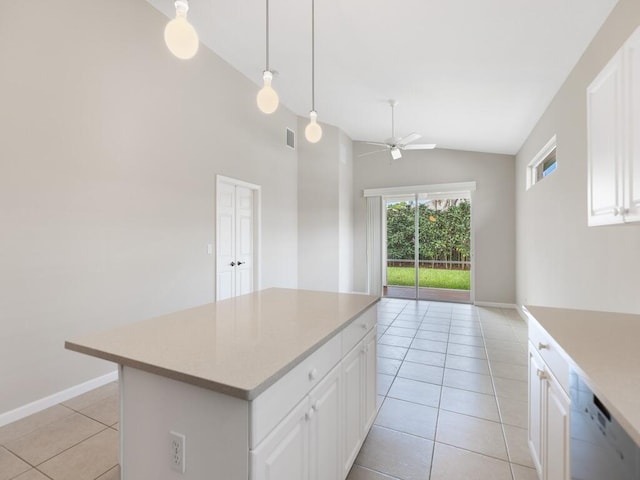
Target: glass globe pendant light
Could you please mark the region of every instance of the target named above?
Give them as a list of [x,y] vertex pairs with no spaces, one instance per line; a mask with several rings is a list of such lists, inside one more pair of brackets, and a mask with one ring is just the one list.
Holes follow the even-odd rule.
[[197,32],[194,28],[187,20],[187,13],[189,9],[188,0],[175,0],[176,17],[167,24],[164,31],[164,36],[165,42],[172,54],[181,59],[190,59],[197,53],[199,46],[199,40]]
[[322,137],[322,128],[317,122],[317,113],[315,109],[315,0],[312,0],[312,75],[311,73],[312,81],[312,108],[309,115],[310,119],[310,123],[305,127],[305,138],[311,143],[317,143]]
[[265,68],[263,75],[264,86],[258,93],[256,98],[258,107],[264,114],[271,114],[278,108],[279,102],[279,98],[276,92],[271,85],[273,77],[273,73],[270,69],[269,64],[269,0],[266,0],[266,55]]

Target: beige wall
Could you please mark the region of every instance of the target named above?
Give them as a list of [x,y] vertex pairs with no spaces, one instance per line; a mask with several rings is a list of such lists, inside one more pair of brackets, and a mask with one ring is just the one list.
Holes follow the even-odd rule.
[[119,0],[71,0],[63,4],[42,0],[3,2],[0,23],[0,326],[0,414],[113,370],[113,365],[62,349],[65,339],[154,315],[212,301],[214,289],[214,257],[207,255],[207,244],[214,242],[215,176],[221,174],[262,185],[262,286],[297,287],[297,153],[284,145],[286,126],[296,129],[297,117],[283,107],[273,116],[265,116],[254,106],[257,87],[205,48],[189,63],[173,58],[164,45],[162,31],[167,20],[145,1]]
[[298,222],[299,226],[298,283],[300,288],[313,290],[336,291],[351,291],[353,274],[352,245],[352,201],[353,192],[352,173],[352,142],[344,133],[334,126],[322,124],[323,132],[322,140],[316,144],[310,144],[304,137],[304,129],[308,122],[308,118],[298,118],[298,150],[299,154],[298,177]]
[[[587,227],[587,148],[586,125],[586,88],[640,22],[640,3],[636,0],[620,0],[608,19],[580,60],[517,155],[516,183],[517,219],[517,299],[519,304],[527,304],[640,313],[640,298],[638,294],[640,265],[640,225],[609,227]],[[526,165],[555,133],[557,136],[558,170],[526,192],[525,185]]]
[[354,211],[355,233],[354,262],[355,290],[366,291],[366,202],[362,195],[363,189],[476,181],[476,189],[472,202],[473,240],[475,247],[475,300],[479,302],[515,303],[515,253],[514,160],[513,156],[447,150],[417,151],[405,152],[402,159],[391,162],[389,154],[381,153],[358,158],[360,154],[372,148],[360,142],[354,142]]

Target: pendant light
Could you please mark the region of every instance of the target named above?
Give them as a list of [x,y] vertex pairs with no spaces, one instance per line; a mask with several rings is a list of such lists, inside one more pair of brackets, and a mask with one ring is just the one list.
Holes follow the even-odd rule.
[[309,114],[310,122],[305,129],[305,138],[311,143],[316,143],[322,138],[322,128],[317,122],[317,113],[315,109],[315,0],[312,0],[312,75],[311,73],[312,81],[312,109]]
[[190,59],[197,53],[199,45],[199,40],[197,32],[194,28],[187,20],[187,13],[189,9],[188,0],[176,0],[174,5],[176,9],[176,17],[167,24],[164,31],[164,36],[165,42],[170,51],[177,57],[181,59]]
[[257,93],[257,105],[262,112],[266,114],[271,114],[278,108],[279,102],[278,95],[271,85],[273,77],[273,73],[270,69],[269,62],[269,0],[266,0],[266,51],[265,68],[263,75],[264,87]]

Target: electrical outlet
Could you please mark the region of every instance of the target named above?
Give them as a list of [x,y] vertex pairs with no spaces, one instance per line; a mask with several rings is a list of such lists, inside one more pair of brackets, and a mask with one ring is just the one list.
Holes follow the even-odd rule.
[[170,434],[170,462],[172,470],[176,471],[180,473],[185,473],[185,435],[171,431]]

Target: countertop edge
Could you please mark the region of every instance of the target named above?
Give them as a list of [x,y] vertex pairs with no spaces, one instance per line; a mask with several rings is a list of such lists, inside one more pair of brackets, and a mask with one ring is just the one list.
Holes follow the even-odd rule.
[[556,307],[551,307],[528,305],[530,306],[523,306],[523,310],[527,316],[534,320],[553,340],[569,364],[570,369],[577,372],[593,392],[611,412],[627,433],[632,437],[636,444],[640,445],[640,426],[635,426],[609,397],[609,395],[599,386],[597,381],[582,367],[577,362],[555,337],[551,331],[539,319],[529,308],[552,310],[559,312],[563,311],[568,312],[584,312],[590,315],[602,315],[626,317],[634,316],[639,317],[639,315],[620,312],[613,312],[573,309]]
[[157,366],[125,357],[73,343],[72,341],[65,341],[65,349],[66,349],[119,364],[123,366],[137,369],[171,379],[179,381],[213,391],[238,398],[244,400],[251,400],[249,391],[213,381],[204,379],[200,377]]
[[113,353],[79,344],[71,340],[65,341],[65,349],[84,354],[161,376],[248,401],[253,400],[293,369],[297,365],[316,351],[334,337],[339,334],[357,318],[365,312],[379,303],[380,297],[363,294],[361,295],[371,297],[370,301],[357,312],[315,343],[270,376],[256,385],[246,389],[233,386],[186,373],[158,366]]

